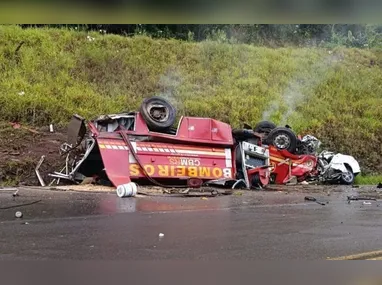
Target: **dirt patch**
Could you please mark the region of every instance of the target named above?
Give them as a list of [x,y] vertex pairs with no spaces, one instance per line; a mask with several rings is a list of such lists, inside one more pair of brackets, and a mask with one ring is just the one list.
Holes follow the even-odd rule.
[[66,138],[65,131],[56,129],[54,133],[49,133],[49,128],[35,128],[17,125],[12,126],[10,123],[3,123],[0,123],[0,185],[14,186],[19,185],[31,185],[29,186],[40,185],[34,171],[35,168],[42,155],[46,156],[45,160],[40,169],[41,174],[45,180],[49,180],[47,174],[59,168],[64,161],[59,153],[59,148]]

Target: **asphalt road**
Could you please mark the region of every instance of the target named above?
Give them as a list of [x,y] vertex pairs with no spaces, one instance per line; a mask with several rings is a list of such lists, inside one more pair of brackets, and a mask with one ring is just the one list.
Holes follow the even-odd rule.
[[[347,202],[346,196],[352,193],[355,189],[349,188],[334,191],[328,196],[326,191],[334,189],[326,188],[307,194],[300,191],[285,192],[245,192],[241,195],[224,196],[205,199],[198,198],[150,197],[128,198],[121,199],[113,194],[99,194],[26,189],[21,189],[18,197],[12,197],[12,191],[0,191],[0,260],[163,260],[271,260],[294,259],[315,260],[382,249],[381,225],[382,207],[374,201],[369,205],[364,205],[362,201]],[[314,202],[304,201],[306,194],[330,203],[323,206]],[[22,219],[15,217],[15,211],[20,211],[24,214]],[[16,207],[17,205],[34,202],[35,204]],[[161,232],[164,236],[158,237]]]

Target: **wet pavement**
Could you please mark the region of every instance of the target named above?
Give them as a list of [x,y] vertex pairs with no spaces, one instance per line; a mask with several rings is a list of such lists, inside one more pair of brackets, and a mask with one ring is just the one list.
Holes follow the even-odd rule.
[[[363,201],[347,202],[347,196],[366,189],[319,187],[306,186],[289,192],[269,191],[245,191],[226,196],[205,198],[177,197],[157,197],[119,198],[114,194],[40,190],[32,189],[20,189],[18,198],[12,196],[13,191],[0,191],[0,259],[6,260],[25,259],[69,259],[73,260],[96,259],[152,260],[159,259],[245,260],[250,259],[264,260],[289,259],[322,259],[382,249],[382,239],[380,234],[382,210],[379,201],[370,201],[371,205],[364,205]],[[313,196],[327,204],[323,205],[303,200],[306,195]],[[23,219],[15,218],[16,211],[22,211]],[[373,189],[373,195],[380,193]],[[164,236],[158,237],[161,232]]]

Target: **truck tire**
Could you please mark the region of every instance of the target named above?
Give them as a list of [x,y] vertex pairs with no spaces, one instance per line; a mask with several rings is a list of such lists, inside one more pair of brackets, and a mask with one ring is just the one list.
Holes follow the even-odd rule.
[[258,133],[263,133],[267,135],[274,129],[276,128],[276,125],[273,123],[269,121],[262,121],[255,125],[254,131]]
[[266,143],[275,147],[280,150],[286,150],[294,155],[296,151],[297,142],[297,138],[293,131],[288,128],[283,127],[279,127],[274,129],[273,129],[269,134],[266,140]]
[[175,123],[176,117],[176,110],[169,102],[162,98],[155,96],[144,100],[140,108],[140,112],[147,125],[151,131],[163,131],[167,130]]

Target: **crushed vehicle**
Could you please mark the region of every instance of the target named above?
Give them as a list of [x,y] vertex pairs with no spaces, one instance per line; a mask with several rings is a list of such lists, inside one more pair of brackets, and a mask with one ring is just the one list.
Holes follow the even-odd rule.
[[[268,121],[262,121],[257,124],[254,129],[257,133],[261,135],[263,144],[269,146],[270,160],[273,167],[271,177],[271,181],[279,184],[285,184],[293,175],[299,182],[307,180],[330,183],[338,183],[346,185],[350,185],[354,183],[355,177],[361,172],[359,164],[353,156],[336,153],[324,150],[318,154],[321,143],[317,138],[311,135],[305,135],[304,137],[298,136],[293,132],[290,126],[278,127],[273,123]],[[284,173],[288,173],[287,177]]]
[[198,188],[205,185],[211,185],[235,188],[241,187],[250,188],[261,188],[267,186],[270,180],[270,160],[268,148],[262,145],[261,137],[251,130],[245,129],[232,130],[230,125],[210,118],[188,117],[182,116],[178,122],[177,127],[173,127],[176,120],[176,110],[169,102],[159,97],[151,97],[143,101],[139,111],[117,114],[103,115],[86,122],[84,118],[77,115],[73,116],[68,128],[68,140],[61,147],[61,154],[66,156],[65,165],[61,171],[48,174],[54,179],[51,183],[59,183],[63,180],[76,183],[80,183],[86,179],[91,178],[97,183],[117,187],[131,183],[148,184],[171,188],[180,188],[185,187]]
[[[142,185],[148,184],[168,188],[198,188],[208,185],[236,188],[263,188],[272,183],[285,184],[295,177],[298,182],[306,181],[333,182],[347,184],[352,184],[356,175],[361,172],[358,163],[354,157],[325,151],[317,154],[321,142],[313,136],[309,135],[302,137],[296,135],[289,126],[279,127],[268,121],[259,122],[253,129],[245,123],[243,129],[232,129],[229,124],[209,118],[191,117],[181,116],[175,128],[176,110],[169,102],[159,97],[151,97],[143,101],[139,111],[103,115],[89,121],[77,115],[73,116],[68,128],[68,141],[61,145],[60,152],[65,158],[65,165],[60,171],[48,174],[55,179],[49,184],[58,183],[63,180],[79,184],[90,177],[94,183],[113,186],[130,185],[136,190],[136,183]],[[45,184],[36,170],[41,184]]]
[[352,185],[354,182],[356,176],[361,172],[359,164],[356,159],[352,156],[348,155],[344,155],[340,153],[336,153],[325,150],[318,155],[317,174],[313,177],[320,181],[334,183],[338,183],[346,185]]

